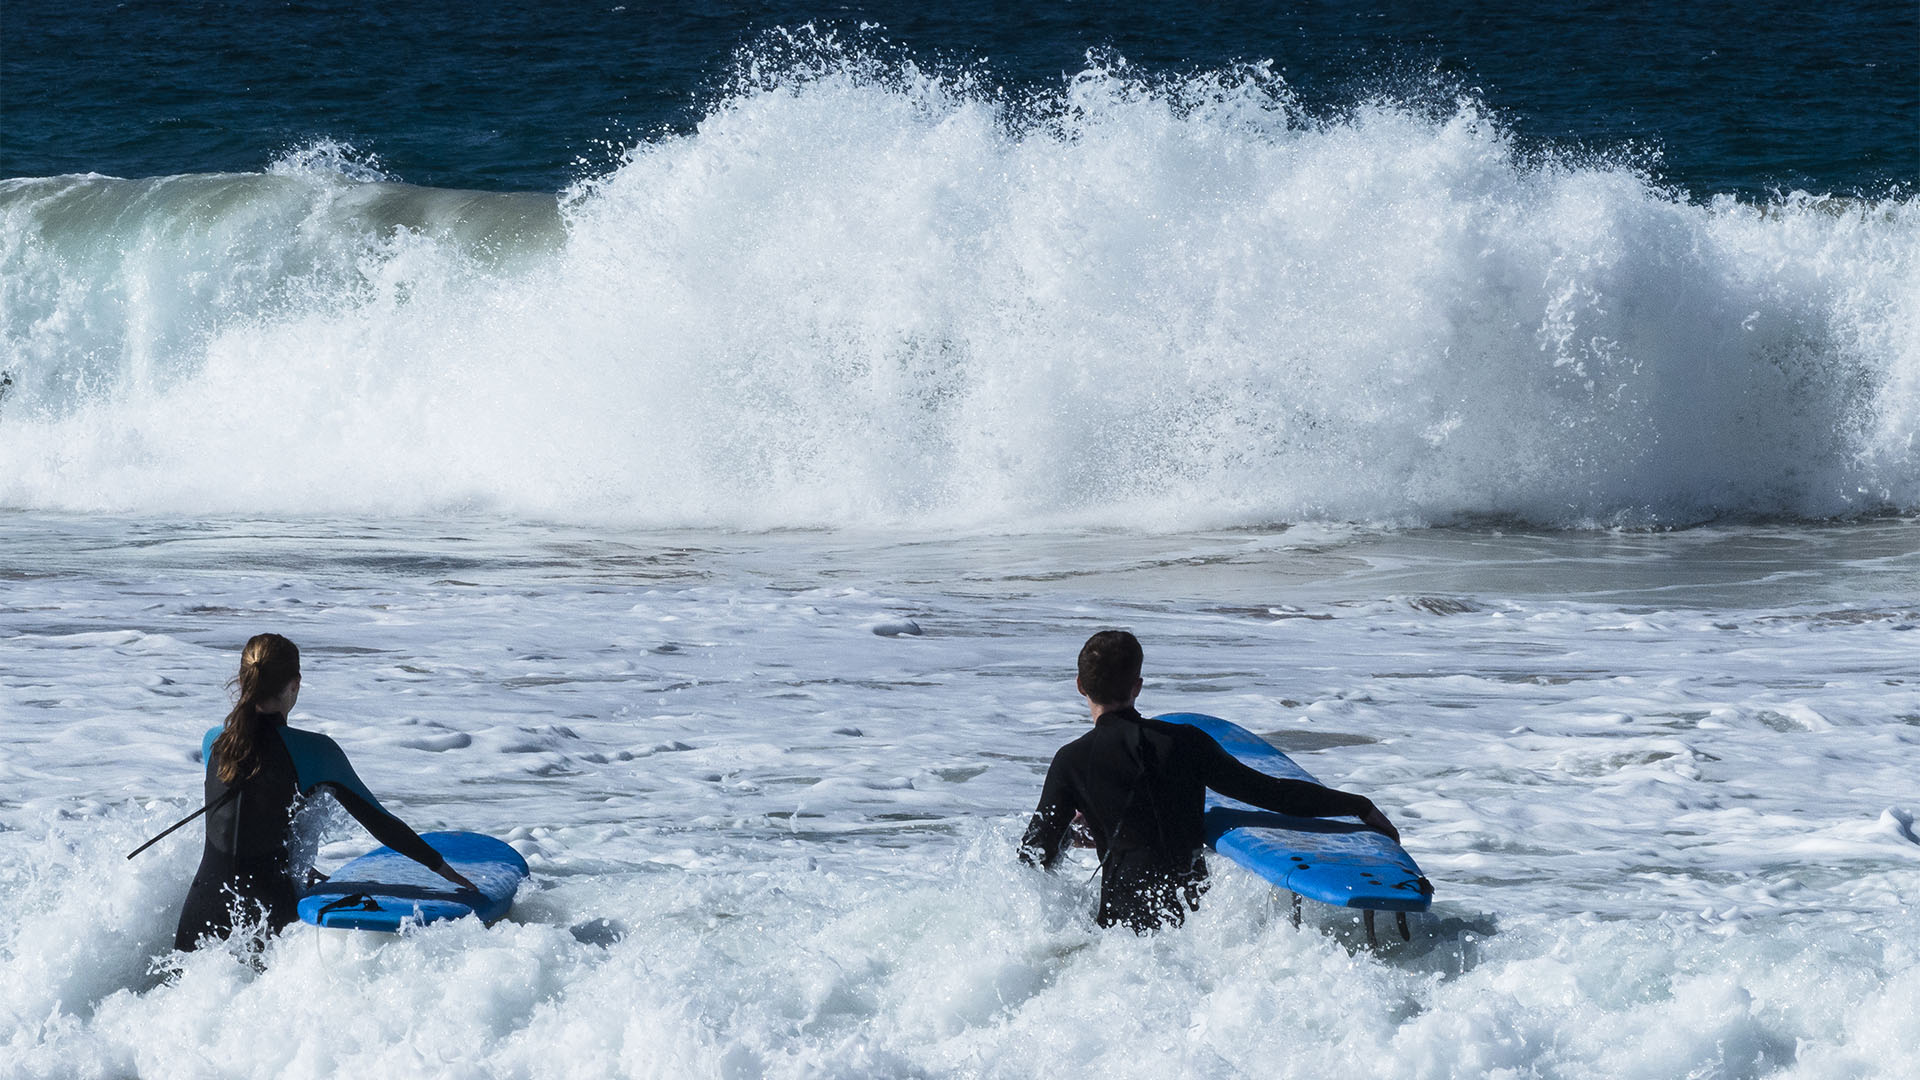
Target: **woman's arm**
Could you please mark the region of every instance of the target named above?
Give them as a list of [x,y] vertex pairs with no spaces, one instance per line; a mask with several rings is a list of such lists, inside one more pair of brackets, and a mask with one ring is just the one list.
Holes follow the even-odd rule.
[[443,856],[420,838],[413,829],[383,808],[357,776],[337,743],[327,736],[292,728],[282,728],[282,738],[294,763],[299,788],[303,796],[324,788],[381,843],[424,866],[462,888],[475,888],[471,881],[450,867]]
[[325,790],[382,844],[419,863],[457,885],[470,889],[475,888],[471,881],[450,867],[443,855],[428,844],[408,825],[382,808],[368,802],[352,789],[334,781],[322,781],[313,790]]

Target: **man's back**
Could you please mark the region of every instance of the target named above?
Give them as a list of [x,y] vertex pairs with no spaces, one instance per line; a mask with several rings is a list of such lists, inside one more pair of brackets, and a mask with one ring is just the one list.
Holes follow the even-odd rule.
[[1152,861],[1168,866],[1191,862],[1193,853],[1203,845],[1204,748],[1194,745],[1192,735],[1216,750],[1218,745],[1194,728],[1146,719],[1129,709],[1104,714],[1091,731],[1058,750],[1050,769],[1034,828],[1030,828],[1025,846],[1044,866],[1056,861],[1065,827],[1057,820],[1063,811],[1067,825],[1076,811],[1083,816],[1104,861],[1110,853],[1144,851]]
[[1124,922],[1138,930],[1182,917],[1182,896],[1190,908],[1197,900],[1199,882],[1204,878],[1204,794],[1208,788],[1266,809],[1302,816],[1364,815],[1373,808],[1367,799],[1310,783],[1267,776],[1237,761],[1206,734],[1192,727],[1146,719],[1130,707],[1103,712],[1093,730],[1059,749],[1049,769],[1039,804],[1022,842],[1022,858],[1046,867],[1056,863],[1076,811],[1084,817],[1102,861],[1101,924]]

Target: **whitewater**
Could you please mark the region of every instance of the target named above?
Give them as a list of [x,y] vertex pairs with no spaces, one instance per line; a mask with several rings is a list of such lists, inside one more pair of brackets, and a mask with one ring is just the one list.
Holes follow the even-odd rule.
[[1277,77],[1258,67],[1161,85],[1094,67],[1044,101],[1007,101],[960,81],[839,66],[767,77],[722,101],[692,134],[647,141],[558,197],[428,190],[388,181],[336,144],[307,147],[260,174],[122,180],[86,175],[0,184],[0,342],[14,386],[1,407],[0,504],[86,511],[425,513],[458,506],[527,517],[667,526],[1102,524],[1170,528],[1311,520],[1429,524],[1498,516],[1557,526],[1684,524],[1723,518],[1852,516],[1920,506],[1920,203],[1911,197],[1692,202],[1628,167],[1518,146],[1469,101],[1437,107],[1363,102],[1339,119],[1302,116]]
[[[1911,195],[1694,199],[1635,164],[1522,143],[1472,100],[1366,102],[1309,115],[1265,66],[1161,79],[1095,63],[1050,95],[843,59],[810,70],[744,71],[695,128],[617,147],[554,195],[412,187],[345,145],[315,142],[256,173],[0,180],[0,1077],[872,1077],[1909,1077],[1920,1050],[1920,790],[1911,761],[1920,742],[1920,209]],[[1227,865],[1187,928],[1144,938],[1094,928],[1091,858],[1047,876],[1012,857],[1052,750],[1085,729],[1071,663],[1089,632],[1127,626],[1147,647],[1145,712],[1212,712],[1265,735],[1328,783],[1373,796],[1437,887],[1410,940],[1370,945],[1352,914],[1311,904],[1296,931],[1283,896]],[[250,964],[243,946],[168,950],[200,841],[192,827],[130,862],[124,853],[199,805],[199,734],[223,716],[241,642],[270,629],[301,645],[306,678],[293,723],[334,736],[372,789],[414,827],[486,831],[515,845],[534,869],[508,920],[377,937],[295,927]],[[369,838],[321,805],[305,827],[322,871],[367,850]]]

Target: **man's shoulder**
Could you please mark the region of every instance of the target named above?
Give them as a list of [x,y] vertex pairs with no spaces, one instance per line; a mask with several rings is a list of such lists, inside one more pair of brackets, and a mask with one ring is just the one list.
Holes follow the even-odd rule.
[[1061,757],[1084,753],[1099,740],[1101,733],[1100,728],[1096,727],[1087,730],[1059,747],[1054,754],[1056,759]]
[[1102,744],[1113,737],[1113,732],[1097,724],[1060,746],[1054,753],[1052,760],[1057,767],[1082,766],[1098,753]]
[[1139,721],[1143,727],[1183,747],[1189,747],[1202,750],[1217,746],[1216,741],[1202,729],[1189,724],[1169,722],[1155,718],[1141,717]]

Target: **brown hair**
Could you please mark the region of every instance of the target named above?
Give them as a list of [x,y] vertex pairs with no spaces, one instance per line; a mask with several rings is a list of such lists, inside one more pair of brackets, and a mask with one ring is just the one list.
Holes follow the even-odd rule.
[[1143,650],[1135,636],[1125,630],[1108,630],[1095,633],[1085,642],[1078,658],[1078,683],[1080,691],[1091,701],[1099,705],[1124,704],[1133,698],[1135,684],[1140,678],[1143,660]]
[[254,775],[259,769],[256,746],[258,703],[276,696],[299,677],[299,650],[293,642],[279,634],[265,633],[250,638],[243,650],[239,672],[229,684],[238,688],[237,702],[225,719],[223,733],[216,738],[211,749],[214,760],[218,762],[217,774],[222,783],[231,784]]

